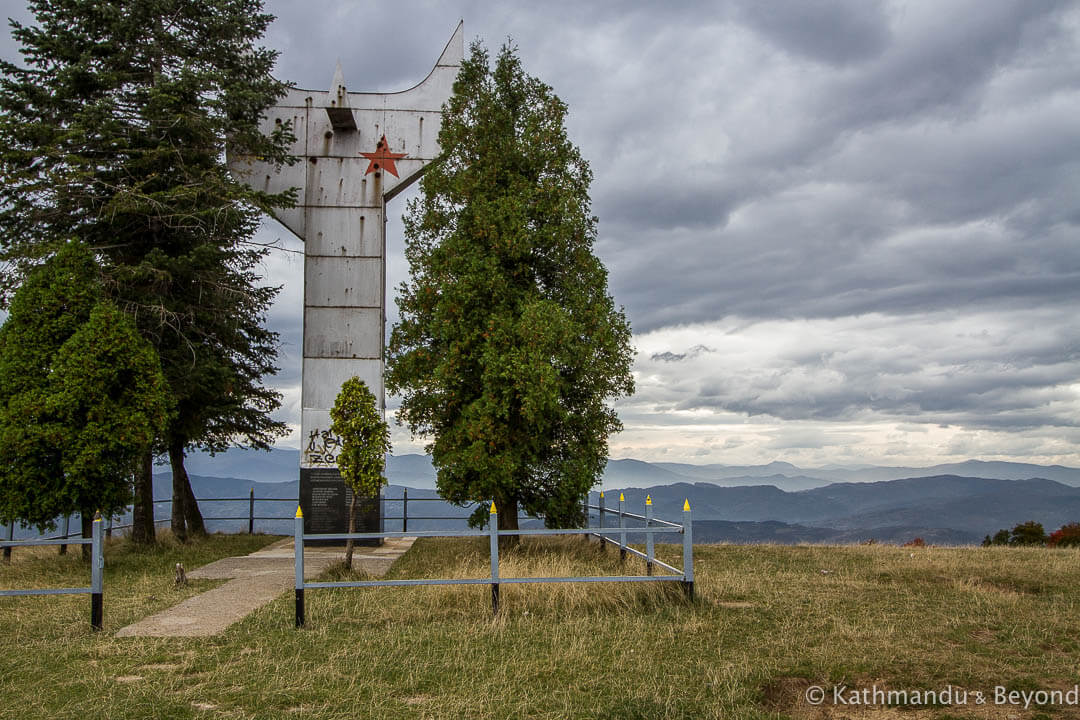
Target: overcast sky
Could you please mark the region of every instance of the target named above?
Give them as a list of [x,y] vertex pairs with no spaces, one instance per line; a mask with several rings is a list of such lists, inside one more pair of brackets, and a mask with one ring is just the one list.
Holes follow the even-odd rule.
[[[570,107],[570,135],[594,169],[593,210],[600,220],[597,252],[608,267],[611,293],[628,314],[635,335],[637,394],[617,404],[626,431],[611,440],[611,457],[738,464],[783,460],[806,466],[841,464],[927,465],[973,458],[1080,465],[1080,3],[1031,0],[884,2],[869,0],[737,0],[730,2],[420,2],[370,3],[272,0],[266,6],[278,17],[265,42],[281,52],[277,75],[308,89],[326,88],[339,58],[350,90],[394,91],[423,80],[461,18],[468,42],[480,37],[492,51],[511,37],[528,72],[547,82]],[[269,281],[286,285],[269,320],[283,335],[282,371],[275,381],[287,400],[279,416],[298,427],[302,256],[277,251],[265,264]],[[389,287],[405,278],[401,220],[408,192],[388,206]],[[270,220],[260,235],[295,250],[302,246],[283,227]],[[395,454],[421,449],[403,428],[394,428]],[[26,16],[21,3],[3,0],[9,15]]]

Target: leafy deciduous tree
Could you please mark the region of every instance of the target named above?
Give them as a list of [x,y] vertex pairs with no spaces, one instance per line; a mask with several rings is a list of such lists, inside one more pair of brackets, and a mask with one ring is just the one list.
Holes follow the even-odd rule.
[[[564,130],[567,107],[546,84],[525,74],[514,49],[504,45],[492,68],[481,44],[473,44],[445,107],[439,139],[443,154],[425,170],[420,197],[409,205],[405,223],[410,278],[399,290],[400,323],[393,329],[388,352],[387,387],[403,397],[398,417],[417,435],[428,436],[440,494],[453,503],[495,500],[501,529],[517,528],[518,507],[554,527],[581,524],[583,498],[602,473],[607,457],[607,438],[622,427],[608,400],[632,393],[630,330],[626,317],[608,294],[606,269],[593,253],[597,219],[590,215],[588,191],[592,172]],[[470,518],[475,525],[488,519],[486,504]]]
[[1015,525],[1010,534],[1009,544],[1017,546],[1041,546],[1046,544],[1047,538],[1042,524],[1034,521],[1029,521]]
[[[354,376],[344,383],[330,412],[332,422],[331,431],[341,438],[341,448],[337,458],[337,463],[343,480],[353,493],[349,508],[348,533],[354,533],[358,498],[375,498],[386,481],[383,473],[385,465],[385,454],[391,451],[389,427],[380,415],[377,399],[364,382]],[[350,539],[346,543],[345,566],[351,569],[354,541]]]
[[1050,534],[1047,540],[1048,547],[1080,547],[1080,523],[1072,522],[1064,525],[1060,528]]

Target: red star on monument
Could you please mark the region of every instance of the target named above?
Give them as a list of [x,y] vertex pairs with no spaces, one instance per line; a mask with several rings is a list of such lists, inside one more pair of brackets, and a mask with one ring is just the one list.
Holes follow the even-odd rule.
[[399,177],[396,169],[395,160],[406,157],[407,153],[394,153],[389,151],[389,147],[384,134],[379,141],[375,152],[365,153],[359,153],[370,161],[367,169],[365,175],[384,169],[395,177]]

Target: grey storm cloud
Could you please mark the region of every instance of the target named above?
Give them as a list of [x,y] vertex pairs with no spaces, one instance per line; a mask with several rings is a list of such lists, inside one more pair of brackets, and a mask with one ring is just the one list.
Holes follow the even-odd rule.
[[[350,90],[403,90],[423,80],[461,18],[468,41],[479,36],[493,53],[507,38],[518,45],[525,69],[551,85],[569,107],[568,132],[594,170],[593,211],[600,218],[596,251],[608,267],[611,294],[626,310],[639,345],[637,395],[618,406],[629,433],[639,426],[692,427],[706,417],[772,418],[800,426],[753,441],[746,436],[700,436],[704,447],[733,448],[762,444],[763,452],[829,447],[853,441],[849,423],[894,422],[913,435],[935,426],[1010,431],[1015,438],[997,438],[1005,452],[1062,454],[1060,443],[1080,443],[1080,331],[1074,317],[1080,296],[1080,13],[1076,2],[1009,0],[801,0],[690,2],[518,2],[406,0],[394,4],[269,0],[266,9],[278,17],[265,42],[281,52],[277,75],[302,87],[324,88],[340,59]],[[287,286],[269,320],[285,340],[280,383],[296,385],[302,323],[298,267],[271,262],[271,281]],[[405,279],[401,223],[407,192],[388,211],[388,289]],[[956,436],[951,451],[984,447],[975,438]],[[26,18],[22,4],[9,0],[7,14]],[[14,45],[5,34],[0,53],[11,59]],[[397,314],[388,301],[388,327]],[[267,227],[264,238],[285,232]]]

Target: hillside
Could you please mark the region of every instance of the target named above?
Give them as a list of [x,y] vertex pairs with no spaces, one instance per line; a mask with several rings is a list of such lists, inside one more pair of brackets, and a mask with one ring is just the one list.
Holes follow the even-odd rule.
[[[182,547],[166,544],[151,553],[134,553],[123,543],[111,543],[106,555],[104,633],[90,632],[86,597],[0,598],[0,700],[14,718],[277,718],[407,720],[534,718],[598,719],[789,718],[796,720],[923,720],[1072,718],[1075,706],[977,705],[975,693],[1073,688],[1079,659],[1080,551],[1012,548],[918,549],[887,547],[700,546],[695,550],[696,602],[686,603],[677,586],[616,584],[503,585],[500,615],[492,619],[489,585],[306,591],[307,628],[295,631],[291,590],[222,634],[207,638],[114,638],[116,629],[213,586],[213,580],[173,588],[174,563],[194,568],[214,559],[248,551],[267,539],[220,536]],[[559,573],[602,575],[643,571],[640,563],[576,538],[558,542],[527,541],[523,549],[503,556],[503,577]],[[485,540],[422,539],[389,571],[392,579],[488,577]],[[16,552],[12,566],[0,566],[0,587],[85,585],[87,569],[74,557],[45,548]],[[896,690],[964,690],[968,699],[853,709],[832,699],[833,687],[867,690],[874,686]],[[809,705],[806,694],[819,686],[830,696],[822,706]],[[661,559],[680,564],[679,547],[661,546]],[[347,573],[329,571],[322,580],[347,580]]]
[[[684,499],[691,500],[699,542],[832,542],[860,542],[872,538],[882,542],[905,542],[916,537],[940,544],[975,544],[996,530],[1034,519],[1049,531],[1080,518],[1080,489],[1047,480],[1014,481],[952,476],[943,476],[868,483],[843,483],[792,492],[769,485],[725,487],[699,482],[624,489],[627,511],[642,513],[646,495],[652,495],[656,517],[680,519]],[[263,531],[288,532],[287,522],[295,512],[296,483],[254,483],[245,479],[191,476],[193,487],[212,530],[239,531],[247,528],[246,520],[215,520],[221,518],[248,516],[248,491],[255,488],[257,517],[282,519],[255,523]],[[422,498],[437,498],[435,491],[410,487],[409,526],[415,530],[462,526],[470,511],[441,502],[428,502]],[[386,529],[400,529],[402,485],[392,484],[386,490]],[[155,480],[155,497],[163,501],[171,496],[168,475]],[[615,508],[618,490],[608,492],[607,508]],[[167,504],[158,504],[158,518],[167,518]],[[218,502],[214,498],[240,498],[240,502]],[[288,499],[278,503],[262,498]],[[590,502],[597,503],[596,492]]]
[[[908,467],[801,468],[786,462],[774,462],[758,466],[696,465],[681,463],[651,463],[633,459],[612,459],[606,467],[602,485],[614,488],[647,487],[678,482],[692,483],[705,481],[724,486],[771,485],[789,490],[798,490],[838,483],[878,482],[908,478],[950,475],[1005,480],[1047,479],[1080,488],[1080,469],[1019,463],[968,461],[922,468]],[[205,476],[244,478],[266,482],[291,482],[297,479],[300,454],[298,450],[283,448],[261,451],[234,448],[212,457],[204,453],[191,453],[186,462],[188,473]],[[388,457],[387,475],[393,483],[419,488],[435,489],[435,472],[428,455],[402,454]],[[169,474],[168,466],[156,467],[157,474]]]

